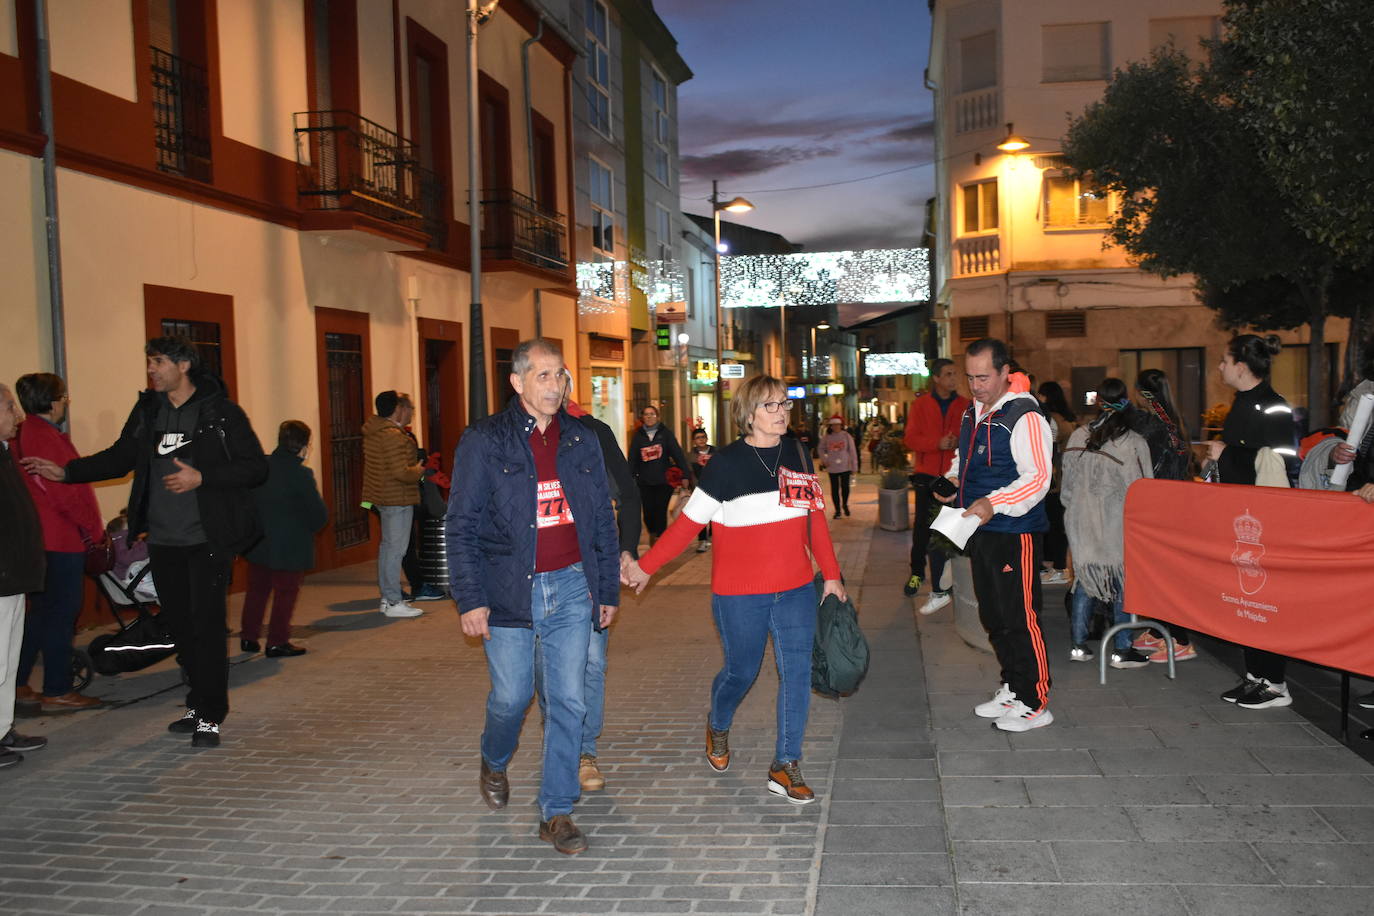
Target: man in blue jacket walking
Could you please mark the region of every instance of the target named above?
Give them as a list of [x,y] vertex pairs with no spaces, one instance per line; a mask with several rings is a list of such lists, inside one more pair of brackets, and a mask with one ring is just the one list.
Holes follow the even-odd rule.
[[451,585],[465,636],[483,638],[491,684],[482,736],[479,787],[485,803],[495,811],[506,807],[510,792],[505,770],[516,749],[526,711],[534,694],[536,664],[546,706],[542,780],[537,799],[541,814],[539,836],[564,855],[585,851],[588,841],[569,816],[580,793],[578,771],[585,706],[583,682],[592,627],[608,627],[617,611],[619,596],[619,546],[602,453],[596,434],[561,407],[570,381],[559,347],[545,339],[523,341],[513,352],[511,382],[517,394],[502,412],[471,425],[456,451],[446,526]]

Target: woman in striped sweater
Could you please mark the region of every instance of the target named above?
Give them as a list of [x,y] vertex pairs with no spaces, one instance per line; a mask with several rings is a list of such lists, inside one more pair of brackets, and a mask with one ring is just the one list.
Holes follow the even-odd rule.
[[686,547],[706,523],[712,523],[712,610],[724,653],[724,665],[713,681],[706,731],[706,760],[715,771],[724,771],[730,764],[728,736],[735,711],[755,681],[770,634],[779,677],[776,748],[767,781],[767,790],[801,806],[815,800],[800,771],[801,750],[809,710],[811,654],[816,620],[816,598],[812,582],[812,556],[822,569],[825,594],[845,595],[826,520],[822,489],[808,455],[795,439],[786,437],[789,402],[782,382],[769,376],[754,376],[743,383],[731,402],[732,415],[743,436],[716,452],[680,516],[638,563],[625,564],[624,581],[641,592],[649,577]]

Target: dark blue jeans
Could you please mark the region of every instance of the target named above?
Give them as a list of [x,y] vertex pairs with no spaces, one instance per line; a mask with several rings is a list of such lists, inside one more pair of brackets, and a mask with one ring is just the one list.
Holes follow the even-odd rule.
[[757,678],[768,637],[772,637],[779,680],[775,761],[799,761],[809,712],[811,659],[815,634],[817,606],[815,588],[809,583],[786,592],[743,595],[712,595],[712,609],[724,653],[724,666],[715,678],[711,689],[710,726],[718,730],[730,729],[737,708]]
[[43,657],[43,694],[52,697],[61,696],[71,692],[73,688],[71,661],[74,626],[82,606],[85,554],[80,552],[61,552],[47,551],[46,556],[47,567],[44,591],[32,594],[17,670],[17,685],[27,685],[39,654]]

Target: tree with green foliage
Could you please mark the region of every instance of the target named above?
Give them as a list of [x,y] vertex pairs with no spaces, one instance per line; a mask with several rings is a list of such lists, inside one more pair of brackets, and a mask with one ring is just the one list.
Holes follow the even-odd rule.
[[[1317,98],[1327,86],[1315,84],[1317,74],[1329,75],[1323,35],[1346,32],[1341,10],[1369,22],[1374,4],[1344,0],[1228,0],[1224,39],[1211,45],[1212,60],[1198,65],[1176,49],[1164,49],[1115,73],[1102,98],[1071,123],[1064,150],[1070,164],[1123,197],[1107,235],[1146,270],[1165,276],[1189,273],[1196,277],[1204,302],[1216,309],[1223,324],[1272,330],[1309,325],[1308,400],[1313,421],[1322,425],[1329,414],[1325,326],[1328,315],[1354,315],[1369,291],[1374,248],[1374,221],[1362,222],[1374,208],[1368,151],[1374,150],[1374,125],[1357,114],[1371,110],[1367,99],[1334,128],[1324,115],[1316,127],[1284,106],[1302,105],[1330,116],[1330,104],[1352,103],[1359,90],[1331,90],[1337,102]],[[1336,185],[1335,168],[1323,164],[1322,141],[1338,136],[1337,150],[1364,143],[1366,156],[1348,161],[1359,175],[1343,174],[1352,202],[1347,220],[1327,212],[1321,203]],[[1290,125],[1281,144],[1274,118]],[[1284,144],[1294,159],[1276,168]],[[1369,45],[1374,29],[1353,30]],[[1372,45],[1346,62],[1368,60]],[[1308,15],[1295,15],[1294,7],[1312,7]],[[1355,82],[1370,81],[1362,72]]]

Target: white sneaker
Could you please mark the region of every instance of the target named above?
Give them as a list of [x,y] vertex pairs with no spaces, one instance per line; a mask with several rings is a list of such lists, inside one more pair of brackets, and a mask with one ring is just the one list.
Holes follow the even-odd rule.
[[998,718],[993,724],[999,729],[1014,732],[1022,732],[1049,725],[1053,722],[1053,716],[1047,705],[1038,710],[1032,710],[1017,699],[1005,714]]
[[1067,574],[1062,570],[1055,569],[1041,570],[1040,579],[1042,584],[1064,584],[1068,582]]
[[949,593],[932,592],[928,600],[918,609],[918,613],[922,615],[930,615],[950,604],[952,599]]
[[1008,712],[1017,702],[1015,695],[1006,683],[1002,683],[990,700],[974,707],[975,715],[984,718],[998,719]]
[[380,610],[382,614],[388,617],[399,618],[412,618],[422,616],[424,612],[420,609],[408,604],[403,600],[393,604],[383,600],[381,603]]

